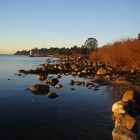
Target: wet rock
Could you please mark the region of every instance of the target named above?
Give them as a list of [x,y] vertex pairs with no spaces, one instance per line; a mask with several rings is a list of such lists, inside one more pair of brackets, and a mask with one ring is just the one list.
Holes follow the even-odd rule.
[[88,82],[86,83],[86,87],[94,87],[96,85],[94,83]]
[[74,85],[75,83],[74,79],[73,81],[72,79],[69,83],[70,85]]
[[110,75],[106,75],[105,78],[105,80],[110,80],[111,79]]
[[57,73],[57,78],[60,79],[62,77],[60,73],[58,75]]
[[57,78],[48,78],[46,82],[48,84],[52,84],[50,85],[55,86],[57,83],[58,85],[58,81],[59,82]]
[[71,66],[70,66],[72,70],[74,70],[78,69],[78,65],[74,63],[75,64],[71,64]]
[[83,82],[85,81],[81,82],[81,86],[85,86],[85,82]]
[[101,86],[96,85],[94,89],[95,90],[99,90],[99,87]]
[[62,85],[61,84],[57,84],[56,83],[55,88],[62,88]]
[[24,89],[27,90],[27,91],[31,89],[29,88]]
[[53,92],[50,92],[46,95],[50,98],[55,98],[59,96],[57,94]]
[[63,70],[65,68],[61,65],[59,65],[58,68],[59,70]]
[[113,140],[137,140],[137,138],[136,134],[135,134],[128,129],[124,127],[115,127],[112,132]]
[[27,73],[27,71],[25,70],[19,70],[19,73]]
[[48,93],[50,88],[49,87],[48,85],[38,84],[33,84],[35,85],[31,85],[30,88],[29,88],[32,93],[37,94],[47,94]]
[[14,74],[17,76],[21,76],[23,74],[19,73]]
[[94,75],[93,78],[95,80],[100,80],[100,76],[96,75]]
[[40,74],[36,76],[37,79],[41,81],[42,81],[46,80],[47,76],[47,75]]
[[87,76],[87,73],[81,72],[77,72],[77,76],[79,77],[83,77]]
[[72,65],[68,62],[66,62],[64,66],[65,71],[66,70],[68,70],[72,67],[69,65]]
[[37,70],[40,70],[45,71],[46,69],[45,64],[40,64],[37,66]]
[[83,84],[83,82],[77,81],[75,81],[75,85],[79,85],[79,86]]
[[68,72],[63,73],[67,76],[71,74]]
[[122,101],[127,102],[131,100],[132,101],[134,96],[134,92],[131,90],[127,90],[124,94],[122,98]]
[[75,90],[75,88],[70,88],[71,90]]
[[77,72],[73,71],[70,73],[73,75],[77,75]]

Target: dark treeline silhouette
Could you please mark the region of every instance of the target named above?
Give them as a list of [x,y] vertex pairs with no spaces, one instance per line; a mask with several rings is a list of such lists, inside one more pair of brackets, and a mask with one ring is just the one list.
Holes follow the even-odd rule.
[[[91,50],[88,48],[83,47],[85,46],[79,47],[77,47],[76,45],[71,48],[67,48],[63,47],[64,48],[52,47],[48,49],[46,48],[40,48],[42,49],[35,48],[31,50],[33,54],[36,54],[42,56],[55,55],[53,56],[60,55],[67,55],[82,54],[86,54]],[[30,55],[30,50],[24,50],[20,51],[18,51],[14,54],[17,55]]]
[[75,44],[73,47],[69,48],[61,47],[63,48],[54,47],[48,48],[50,49],[46,48],[42,48],[42,49],[35,48],[31,50],[26,50],[18,51],[14,54],[17,55],[25,55],[40,56],[49,56],[47,55],[59,56],[66,55],[64,56],[75,55],[73,56],[78,55],[86,55],[92,52],[95,52],[97,49],[98,42],[97,41],[95,38],[88,38],[85,43],[85,44],[80,47],[77,47]]

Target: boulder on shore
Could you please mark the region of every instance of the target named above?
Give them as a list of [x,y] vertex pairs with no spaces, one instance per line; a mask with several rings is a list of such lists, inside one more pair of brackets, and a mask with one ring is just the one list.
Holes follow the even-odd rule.
[[112,105],[112,112],[115,114],[124,114],[126,112],[124,108],[125,103],[123,101],[119,101],[115,103]]
[[97,75],[106,75],[107,73],[107,71],[101,67],[99,70],[98,68]]
[[127,90],[124,94],[122,98],[122,101],[126,102],[131,101],[132,101],[134,96],[134,92],[131,90]]
[[115,127],[119,127],[118,126],[124,127],[130,130],[132,130],[136,122],[136,120],[128,114],[119,114],[115,116]]

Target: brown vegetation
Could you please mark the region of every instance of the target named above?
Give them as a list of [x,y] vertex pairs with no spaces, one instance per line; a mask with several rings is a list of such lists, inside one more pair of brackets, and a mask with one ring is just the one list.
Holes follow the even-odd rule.
[[90,61],[101,61],[113,66],[126,66],[130,68],[140,68],[140,37],[136,38],[138,39],[128,39],[119,41],[112,44],[110,44],[106,45],[101,48],[100,47],[96,53],[90,53],[89,56]]

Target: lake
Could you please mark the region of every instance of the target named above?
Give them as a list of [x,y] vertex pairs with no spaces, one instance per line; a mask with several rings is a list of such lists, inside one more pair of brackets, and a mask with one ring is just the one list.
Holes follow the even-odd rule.
[[[99,90],[88,89],[87,87],[75,86],[77,85],[72,86],[68,85],[70,80],[88,80],[71,76],[63,76],[60,80],[60,84],[63,85],[62,89],[56,89],[53,87],[49,87],[59,96],[54,99],[50,99],[44,95],[36,95],[31,93],[28,89],[31,84],[41,83],[36,77],[36,75],[16,76],[15,74],[21,69],[31,69],[36,68],[37,65],[46,62],[47,57],[33,57],[31,58],[27,56],[0,55],[0,140],[14,140],[18,139],[29,140],[33,139],[34,140],[112,140],[112,134],[113,125],[111,113],[111,108],[114,101],[113,97],[111,94],[111,89],[109,86],[105,86],[99,87]],[[76,90],[71,90],[72,87]]]

